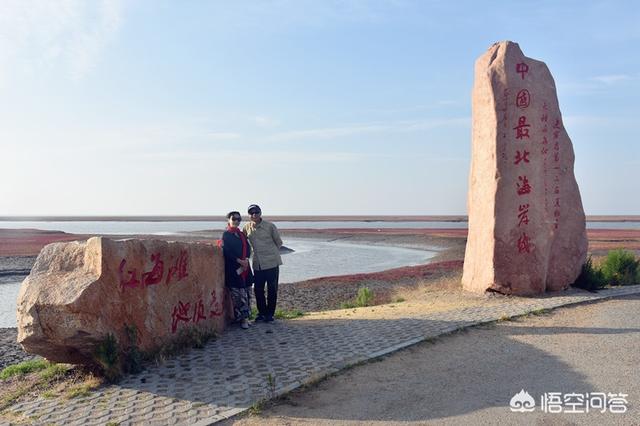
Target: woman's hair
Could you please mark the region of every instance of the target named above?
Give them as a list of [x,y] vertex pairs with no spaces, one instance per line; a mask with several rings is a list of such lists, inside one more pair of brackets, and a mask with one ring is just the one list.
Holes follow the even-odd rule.
[[241,216],[241,214],[237,211],[232,211],[230,212],[226,215],[227,220],[228,219],[229,219],[234,215]]

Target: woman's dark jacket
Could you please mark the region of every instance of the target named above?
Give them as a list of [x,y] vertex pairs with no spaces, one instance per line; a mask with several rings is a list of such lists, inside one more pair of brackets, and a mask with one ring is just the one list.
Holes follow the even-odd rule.
[[[243,279],[242,275],[237,274],[236,270],[241,266],[236,260],[242,258],[242,240],[239,235],[225,230],[222,237],[223,245],[223,251],[225,263],[225,284],[227,287],[242,288],[249,286],[253,283],[253,276],[250,266],[246,281]],[[251,250],[248,240],[245,239],[247,245],[246,250],[246,258],[250,258]]]

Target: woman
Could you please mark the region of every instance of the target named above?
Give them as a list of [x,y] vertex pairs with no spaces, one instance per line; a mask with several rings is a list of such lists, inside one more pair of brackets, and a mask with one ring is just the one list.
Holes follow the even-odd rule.
[[249,328],[250,305],[248,288],[250,287],[253,281],[253,276],[249,263],[249,257],[251,253],[251,249],[246,237],[239,227],[241,220],[240,212],[235,211],[227,213],[228,225],[222,236],[222,244],[225,263],[225,285],[229,289],[233,303],[235,320],[241,323],[241,328],[245,329]]

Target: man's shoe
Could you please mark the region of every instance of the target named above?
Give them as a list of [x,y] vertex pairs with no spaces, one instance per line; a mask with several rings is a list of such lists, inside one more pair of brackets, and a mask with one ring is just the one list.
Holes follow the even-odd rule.
[[260,314],[258,314],[255,319],[254,321],[256,322],[265,321],[266,321],[266,317],[264,315]]
[[266,316],[264,320],[264,321],[268,323],[270,322],[274,322],[274,317],[272,316]]
[[248,329],[249,327],[249,323],[248,319],[243,319],[240,326],[243,329]]

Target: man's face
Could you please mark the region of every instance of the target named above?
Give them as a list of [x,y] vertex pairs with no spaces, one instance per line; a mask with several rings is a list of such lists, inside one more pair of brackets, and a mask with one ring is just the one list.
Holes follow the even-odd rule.
[[249,211],[251,221],[255,223],[259,223],[261,219],[261,211],[259,210],[255,210],[255,209],[250,212]]

